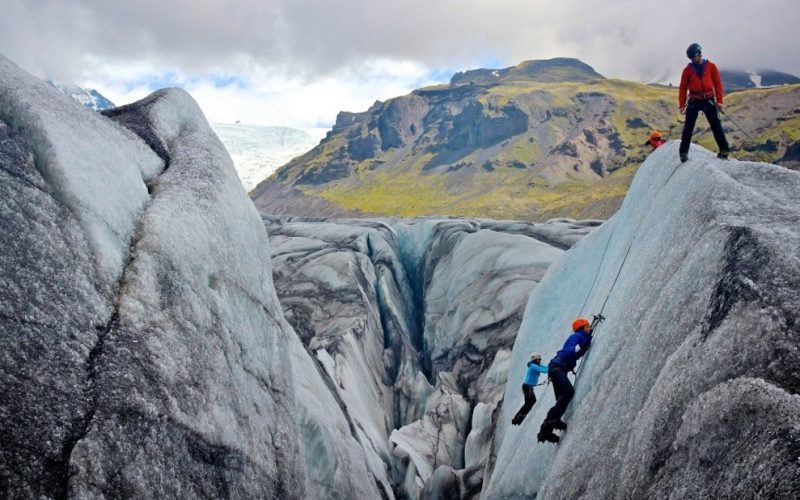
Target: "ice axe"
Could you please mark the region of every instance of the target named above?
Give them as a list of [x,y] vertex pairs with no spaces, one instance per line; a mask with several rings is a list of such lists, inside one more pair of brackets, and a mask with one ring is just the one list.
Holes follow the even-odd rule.
[[[593,316],[592,315],[593,319],[590,326],[591,330],[595,330],[596,326],[606,319],[602,314],[603,313],[599,313]],[[572,372],[575,376],[575,384],[577,384],[578,375],[582,367],[589,355],[591,351],[590,347],[587,352],[586,356],[581,363],[581,364],[576,367],[576,369],[573,369]]]

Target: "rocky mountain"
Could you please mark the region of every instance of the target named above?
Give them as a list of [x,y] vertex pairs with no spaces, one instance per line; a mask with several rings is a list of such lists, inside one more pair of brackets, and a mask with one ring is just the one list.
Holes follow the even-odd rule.
[[[441,218],[319,219],[260,215],[244,192],[228,154],[189,95],[174,88],[104,114],[90,112],[0,57],[0,277],[0,491],[4,497],[435,498],[733,497],[751,491],[768,498],[791,498],[800,487],[800,402],[798,310],[800,173],[766,163],[719,159],[701,146],[693,146],[688,163],[678,163],[675,141],[652,153],[641,166],[619,211],[608,222],[559,219],[546,223]],[[535,443],[535,432],[554,396],[548,387],[536,388],[539,401],[520,427],[508,425],[521,400],[519,382],[532,349],[550,359],[561,346],[573,318],[598,312],[606,316],[576,374],[576,396],[566,416],[569,427],[558,446]]]
[[605,78],[590,66],[576,59],[566,58],[554,58],[556,59],[526,61],[517,66],[494,70],[490,69],[482,69],[470,70],[457,73],[450,80],[450,85],[467,84],[486,84],[515,81],[527,81],[549,83],[588,81]]
[[[645,144],[650,129],[658,129],[669,138],[679,138],[681,127],[676,88],[606,79],[585,64],[572,58],[527,62],[508,69],[469,71],[455,75],[449,84],[419,89],[408,95],[377,103],[362,113],[340,113],[331,132],[316,148],[288,163],[250,193],[261,213],[281,213],[312,216],[387,215],[409,216],[440,215],[475,217],[516,218],[541,221],[558,216],[578,218],[607,218],[618,208],[639,165],[651,151]],[[800,84],[783,87],[736,92],[727,98],[727,118],[724,123],[737,158],[793,165],[800,123]],[[694,139],[709,148],[714,140],[702,120]],[[752,137],[752,142],[734,123]]]
[[800,83],[800,78],[790,74],[773,70],[750,71],[738,70],[729,70],[721,69],[720,74],[726,91],[734,91],[755,88],[760,88],[787,85],[792,85]]
[[56,88],[64,94],[70,97],[84,106],[95,111],[101,111],[115,108],[115,104],[94,89],[85,89],[74,83],[62,82],[61,81],[47,80],[48,83]]

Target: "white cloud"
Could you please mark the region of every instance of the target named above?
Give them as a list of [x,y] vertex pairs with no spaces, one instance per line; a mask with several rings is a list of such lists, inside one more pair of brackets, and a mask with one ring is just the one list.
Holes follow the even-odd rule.
[[241,84],[217,85],[212,75],[190,76],[174,70],[160,72],[151,64],[126,65],[122,66],[107,65],[95,75],[79,80],[83,86],[97,89],[117,105],[133,102],[150,94],[155,88],[170,84],[186,89],[197,101],[210,121],[218,123],[233,123],[237,121],[249,124],[301,127],[330,127],[339,111],[364,111],[377,99],[383,100],[408,93],[415,88],[440,81],[427,68],[417,63],[386,60],[376,60],[345,67],[314,80],[291,75],[281,68],[268,69],[260,67],[251,72]]
[[[268,124],[330,124],[338,110],[364,111],[374,100],[402,94],[434,78],[446,82],[445,73],[474,67],[509,66],[525,60],[562,56],[579,58],[606,76],[647,81],[675,78],[686,61],[682,52],[691,41],[703,44],[705,54],[723,68],[769,68],[800,74],[800,11],[795,0],[764,0],[733,4],[728,0],[674,0],[667,4],[650,4],[629,0],[600,3],[585,0],[398,0],[391,2],[363,0],[135,0],[120,3],[103,0],[0,0],[0,45],[4,54],[33,74],[90,84],[119,104],[147,94],[158,82],[182,85],[194,95],[211,119]],[[219,74],[241,78],[247,84],[219,87]]]

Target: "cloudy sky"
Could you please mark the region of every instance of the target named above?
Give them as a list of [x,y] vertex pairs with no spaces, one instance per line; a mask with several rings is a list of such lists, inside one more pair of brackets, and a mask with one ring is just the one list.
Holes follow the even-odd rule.
[[136,100],[161,87],[182,86],[196,98],[210,121],[305,127],[330,126],[339,110],[364,111],[373,101],[403,94],[426,84],[445,82],[456,71],[479,67],[507,67],[532,58],[577,57],[608,77],[647,81],[675,81],[685,60],[685,46],[697,40],[704,48],[704,55],[724,68],[758,69],[769,68],[800,75],[800,0],[672,0],[668,2],[561,0],[126,0],[0,0],[0,52],[34,75],[73,82],[98,90],[119,105]]

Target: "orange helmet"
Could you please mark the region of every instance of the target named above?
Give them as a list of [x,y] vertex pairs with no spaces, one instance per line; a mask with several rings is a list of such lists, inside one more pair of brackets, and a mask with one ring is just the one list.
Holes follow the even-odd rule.
[[653,130],[650,134],[650,139],[659,139],[662,137],[660,132],[657,130]]
[[572,329],[576,332],[583,327],[590,326],[590,323],[587,319],[583,318],[578,318],[572,322]]

